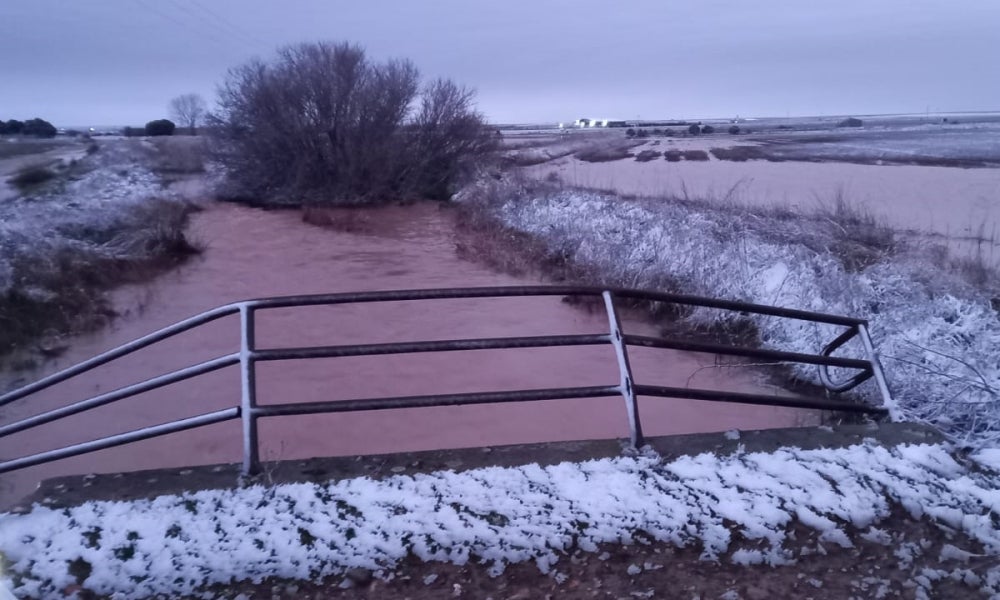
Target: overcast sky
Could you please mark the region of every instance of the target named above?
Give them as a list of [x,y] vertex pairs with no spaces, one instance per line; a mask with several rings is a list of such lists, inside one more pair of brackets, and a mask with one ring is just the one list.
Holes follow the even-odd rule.
[[210,101],[226,70],[256,55],[267,59],[278,46],[302,41],[345,40],[362,44],[373,58],[410,57],[427,77],[446,76],[479,90],[479,107],[494,123],[568,121],[581,117],[632,119],[890,113],[1000,110],[1000,0],[771,0],[760,2],[716,0],[492,0],[355,0],[0,0],[0,119],[42,117],[60,126],[137,124],[167,116],[166,104],[173,96],[196,91]]

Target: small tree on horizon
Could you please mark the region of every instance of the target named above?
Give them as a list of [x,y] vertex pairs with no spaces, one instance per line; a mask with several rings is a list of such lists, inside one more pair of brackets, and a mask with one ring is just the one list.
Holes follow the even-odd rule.
[[201,122],[207,111],[207,105],[204,99],[198,94],[191,93],[178,96],[171,100],[168,107],[170,115],[174,121],[187,128],[195,135],[197,134],[197,126]]

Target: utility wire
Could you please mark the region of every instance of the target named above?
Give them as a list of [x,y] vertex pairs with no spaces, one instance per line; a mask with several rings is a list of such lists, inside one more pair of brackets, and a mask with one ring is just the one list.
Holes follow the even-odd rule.
[[269,43],[254,35],[244,28],[237,25],[228,19],[203,4],[198,0],[190,0],[191,4],[223,25],[245,39],[259,45],[268,46]]
[[227,39],[228,41],[237,43],[250,48],[255,48],[256,44],[247,40],[227,29],[223,28],[213,21],[206,19],[204,15],[192,11],[191,7],[181,3],[179,0],[167,0],[167,2],[180,12],[188,17],[192,23],[196,23],[202,27],[211,35]]
[[211,32],[206,36],[205,30],[192,27],[192,24],[181,19],[163,10],[153,2],[148,2],[145,0],[134,0],[138,5],[155,14],[161,18],[171,22],[185,30],[192,32],[202,37],[206,37],[215,43],[228,49],[232,49],[231,42],[227,44],[225,40]]

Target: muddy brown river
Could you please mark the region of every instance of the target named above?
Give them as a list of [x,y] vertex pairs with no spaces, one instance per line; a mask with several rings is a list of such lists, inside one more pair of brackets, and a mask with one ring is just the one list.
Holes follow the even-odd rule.
[[[199,312],[240,299],[284,295],[392,289],[540,284],[539,280],[508,276],[457,256],[455,215],[444,206],[425,204],[336,213],[343,227],[331,229],[304,224],[298,211],[267,211],[215,203],[193,217],[190,234],[208,247],[202,256],[147,285],[126,287],[113,293],[121,317],[105,330],[73,339],[66,353],[25,377],[30,381]],[[272,418],[260,421],[261,458],[271,460],[628,436],[623,399],[607,398]],[[258,367],[258,401],[262,404],[408,395],[615,384],[619,376],[612,346],[498,350],[260,363]],[[555,297],[429,301],[286,309],[262,312],[258,317],[258,348],[552,334],[605,333],[609,324],[603,310],[589,311]],[[231,367],[0,440],[0,458],[22,456],[67,444],[229,407],[239,403],[239,367]],[[232,421],[77,457],[0,476],[0,510],[31,492],[41,479],[59,475],[233,462],[241,460],[240,423]],[[239,349],[239,323],[231,316],[143,350],[0,410],[0,422],[5,423]],[[809,411],[682,400],[640,398],[641,415],[647,435],[780,427],[814,423],[818,417]],[[662,350],[630,349],[635,376],[642,383],[783,394],[751,371],[719,367],[712,356]],[[625,331],[653,333],[643,321],[625,319]]]

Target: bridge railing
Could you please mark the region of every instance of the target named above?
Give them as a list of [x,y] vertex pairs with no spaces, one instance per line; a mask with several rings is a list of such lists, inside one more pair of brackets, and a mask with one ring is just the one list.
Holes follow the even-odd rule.
[[[240,350],[0,426],[1,438],[229,366],[240,365],[241,395],[233,407],[0,462],[2,473],[211,424],[237,419],[242,420],[243,474],[253,474],[260,468],[258,421],[268,417],[443,406],[622,396],[633,448],[644,444],[637,396],[666,397],[886,415],[892,397],[864,319],[656,291],[576,286],[530,286],[384,291],[280,297],[242,301],[218,307],[159,330],[0,396],[0,407],[25,398],[68,379],[218,319],[238,313],[241,333]],[[578,346],[612,345],[620,374],[619,381],[597,386],[372,398],[269,405],[257,404],[255,367],[258,362],[411,353]],[[607,333],[319,346],[292,348],[257,348],[255,318],[257,312],[280,308],[366,303],[525,296],[566,296],[601,299],[609,322]],[[646,385],[634,381],[628,353],[629,346],[671,349],[817,366],[824,386],[831,393],[845,393],[873,377],[884,406],[876,407],[827,398],[819,399],[730,392],[695,388]],[[670,338],[626,334],[621,329],[618,300],[662,303],[765,315],[845,327],[818,355]],[[865,352],[862,358],[835,357],[832,353],[857,336]],[[834,381],[829,368],[851,369],[857,373],[845,380]]]

